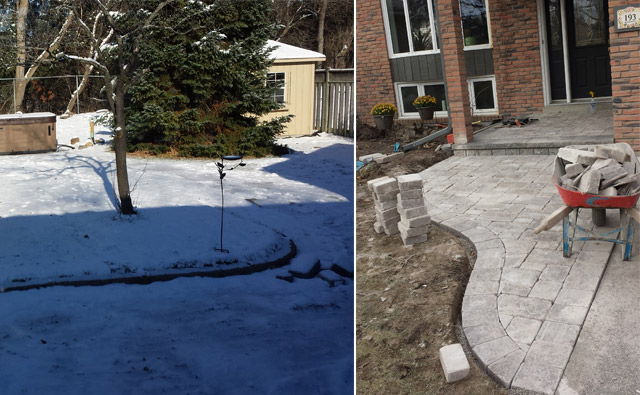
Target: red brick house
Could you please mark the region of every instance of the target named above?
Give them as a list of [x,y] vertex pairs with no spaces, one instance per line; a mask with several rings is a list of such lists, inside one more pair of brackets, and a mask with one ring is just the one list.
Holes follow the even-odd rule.
[[[589,102],[591,90],[598,99],[612,102],[615,142],[629,142],[636,151],[640,151],[640,3],[625,0],[357,0],[357,114],[364,122],[373,123],[369,111],[376,103],[384,101],[397,104],[399,119],[418,119],[418,113],[411,103],[419,95],[430,94],[438,99],[439,111],[436,116],[444,117],[449,106],[456,143],[470,142],[473,138],[471,118],[508,117],[535,113],[552,104]],[[440,21],[442,49],[435,38],[437,14]],[[444,92],[444,77],[441,56],[444,56],[448,94],[448,104]]]

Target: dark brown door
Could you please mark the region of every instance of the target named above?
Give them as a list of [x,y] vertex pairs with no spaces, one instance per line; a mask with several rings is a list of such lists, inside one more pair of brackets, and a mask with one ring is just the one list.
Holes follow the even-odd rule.
[[611,96],[611,77],[608,46],[608,5],[606,0],[567,0],[567,16],[572,94],[573,98],[585,98],[590,97],[589,91],[593,91],[596,97]]
[[[567,39],[568,43],[572,98],[588,98],[592,90],[597,97],[611,96],[611,77],[608,47],[608,7],[607,0],[566,0]],[[562,45],[562,35],[560,9],[560,0],[546,0],[547,23],[550,73],[552,99],[566,99]]]

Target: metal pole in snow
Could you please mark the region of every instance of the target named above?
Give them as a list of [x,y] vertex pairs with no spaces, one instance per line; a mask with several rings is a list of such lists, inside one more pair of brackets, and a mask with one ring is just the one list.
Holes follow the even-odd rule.
[[17,111],[16,92],[16,80],[14,77],[13,82],[13,97],[14,111],[14,115]]
[[80,99],[78,81],[78,75],[75,76],[76,88],[76,114],[80,114],[80,103],[79,105]]

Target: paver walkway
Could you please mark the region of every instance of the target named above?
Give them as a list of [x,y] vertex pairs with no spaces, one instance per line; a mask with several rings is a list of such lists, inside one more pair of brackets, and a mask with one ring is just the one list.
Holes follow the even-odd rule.
[[[551,179],[554,155],[526,155],[521,156],[495,156],[453,157],[420,173],[424,180],[424,191],[430,214],[434,220],[462,234],[473,242],[477,250],[477,258],[464,296],[462,308],[462,325],[473,354],[492,377],[506,387],[518,388],[553,394],[558,386],[609,258],[613,244],[602,242],[574,243],[572,257],[562,257],[562,228],[560,223],[549,231],[535,235],[533,230],[543,218],[563,204]],[[591,222],[590,210],[581,210],[579,224],[587,228]],[[615,210],[607,210],[607,224],[618,221]]]

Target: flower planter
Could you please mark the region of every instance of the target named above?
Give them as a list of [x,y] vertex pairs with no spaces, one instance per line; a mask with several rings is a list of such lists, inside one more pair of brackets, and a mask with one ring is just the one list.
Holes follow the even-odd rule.
[[430,108],[419,108],[418,110],[420,117],[422,121],[433,120],[434,116],[434,108],[432,107]]
[[379,131],[386,131],[391,129],[393,124],[394,119],[394,115],[384,115],[380,116],[374,116],[374,120],[376,127]]

